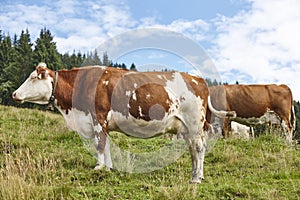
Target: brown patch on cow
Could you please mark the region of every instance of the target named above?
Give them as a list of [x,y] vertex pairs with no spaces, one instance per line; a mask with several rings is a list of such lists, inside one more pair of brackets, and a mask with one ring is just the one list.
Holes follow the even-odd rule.
[[98,143],[96,147],[97,151],[101,154],[103,154],[105,149],[107,134],[105,132],[101,132],[99,133],[95,133],[98,140]]
[[46,77],[46,71],[49,69],[45,68],[41,67],[42,66],[37,66],[36,69],[38,77],[42,78],[40,79],[45,79]]
[[[130,73],[124,75],[118,79],[113,89],[113,93],[111,97],[111,106],[113,110],[119,112],[124,116],[128,117],[130,113],[133,117],[149,121],[151,118],[149,114],[150,108],[156,104],[161,105],[161,109],[156,106],[152,108],[151,114],[154,119],[162,119],[164,115],[164,112],[167,112],[169,108],[169,103],[171,102],[166,91],[165,92],[166,81],[174,79],[171,72],[156,72],[138,73],[134,73],[130,72]],[[141,111],[142,114],[140,114],[140,109]]]
[[[71,70],[61,70],[56,73],[58,73],[58,77],[57,88],[55,94],[55,98],[57,101],[58,106],[60,106],[62,110],[65,110],[65,113],[68,114],[68,111],[73,107],[72,103],[73,103],[72,99],[73,97],[74,85],[74,81],[76,76],[78,72],[78,69],[75,69]],[[51,70],[49,70],[49,74],[56,82],[55,77],[55,72]]]
[[148,121],[153,120],[160,120],[164,117],[166,112],[169,110],[170,106],[168,102],[172,103],[171,102],[171,100],[168,95],[165,89],[162,85],[154,84],[145,84],[135,90],[134,91],[134,96],[132,93],[129,102],[129,110],[130,114],[136,118],[141,119]]

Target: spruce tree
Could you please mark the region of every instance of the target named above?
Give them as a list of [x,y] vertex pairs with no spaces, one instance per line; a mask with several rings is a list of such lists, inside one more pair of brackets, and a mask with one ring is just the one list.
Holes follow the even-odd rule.
[[[14,50],[12,46],[11,38],[8,36],[2,36],[1,34],[0,51],[0,102],[1,104],[8,105],[11,101],[11,94],[14,83],[13,82],[10,78],[7,70],[14,66],[13,65]],[[17,76],[17,74],[14,75]]]
[[49,30],[45,28],[41,30],[39,38],[36,41],[36,45],[34,51],[34,61],[37,65],[40,62],[45,62],[49,68],[56,70],[64,68],[63,67],[63,65],[61,57],[57,50],[56,44],[53,40],[53,36],[51,34],[50,30]]
[[18,86],[19,85],[25,81],[25,80],[28,76],[34,69],[35,65],[34,66],[33,56],[33,52],[32,48],[33,44],[31,42],[30,35],[28,30],[27,29],[25,33],[24,30],[21,33],[19,40],[17,40],[15,47],[14,47],[16,51],[16,56],[14,60],[17,66],[16,70],[18,71],[18,80],[15,81],[18,82]]
[[103,53],[103,57],[102,61],[104,66],[109,66],[113,63],[111,62],[110,61],[108,58],[107,52],[105,52]]
[[136,67],[134,63],[132,63],[130,69],[130,70],[135,71],[137,71]]
[[[102,65],[102,63],[96,49],[95,50],[93,56],[93,65]],[[108,61],[108,58],[107,59]]]

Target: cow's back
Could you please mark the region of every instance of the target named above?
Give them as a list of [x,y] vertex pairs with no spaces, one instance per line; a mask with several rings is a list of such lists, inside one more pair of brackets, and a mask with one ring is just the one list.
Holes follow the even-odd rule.
[[277,85],[273,84],[271,85],[226,85],[224,86],[226,93],[227,106],[226,110],[233,110],[237,112],[237,116],[245,118],[255,117],[259,117],[265,114],[268,110],[272,110],[279,114],[283,113],[286,107],[291,108],[291,93],[289,88],[285,85]]

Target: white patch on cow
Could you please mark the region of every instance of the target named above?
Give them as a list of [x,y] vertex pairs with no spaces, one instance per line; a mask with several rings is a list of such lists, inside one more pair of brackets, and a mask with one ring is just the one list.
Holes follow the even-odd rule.
[[198,82],[194,79],[192,79],[192,82],[196,84],[197,86],[198,84]]
[[173,115],[168,115],[166,114],[164,118],[161,120],[156,120],[146,121],[141,119],[137,119],[130,115],[127,117],[122,114],[123,113],[117,112],[113,112],[112,116],[113,120],[110,121],[116,123],[116,125],[109,125],[114,127],[116,126],[123,132],[129,135],[140,138],[149,138],[163,133],[168,132],[167,127],[174,127],[175,120],[179,120],[172,114]]
[[92,67],[96,67],[101,69],[104,70],[108,67],[104,66],[94,65],[96,66],[92,66]]
[[106,87],[108,85],[109,81],[103,81],[103,83]]
[[133,100],[135,100],[136,102],[137,99],[135,91],[132,91],[132,96]]
[[137,88],[138,85],[136,84],[138,83],[134,83],[134,88]]
[[78,132],[80,135],[87,139],[92,139],[94,136],[94,128],[101,132],[102,128],[99,124],[99,126],[94,126],[93,123],[92,115],[90,113],[86,114],[85,112],[75,109],[77,108],[73,108],[67,112],[69,113],[67,115],[58,105],[58,109],[62,114],[65,120],[67,126],[70,130]]
[[163,80],[167,80],[166,76],[164,75],[159,75],[161,74],[157,75],[158,78]]
[[100,133],[101,131],[102,133],[102,126],[99,124],[95,125],[93,127],[94,132]]
[[46,78],[44,79],[37,79],[38,77],[37,71],[35,69],[26,80],[13,94],[13,96],[14,100],[19,101],[22,103],[24,102],[28,102],[40,104],[48,104],[50,97],[52,93],[52,86],[53,78],[50,76],[46,76]]
[[[165,87],[170,97],[171,96],[180,97],[184,97],[188,99],[196,98],[195,97],[195,95],[190,91],[189,90],[187,86],[185,81],[179,72],[174,72],[172,76],[173,76],[173,80],[168,80],[166,83],[166,87]],[[171,91],[171,95],[170,93]]]
[[149,94],[148,94],[146,95],[146,99],[148,99],[152,96]]
[[107,135],[106,139],[106,143],[104,151],[105,158],[104,156],[105,162],[106,167],[110,169],[111,168],[113,167],[111,158],[110,147],[110,139]]
[[143,116],[142,111],[142,110],[141,106],[138,107],[139,111],[139,115],[142,116]]
[[109,111],[106,118],[107,121],[110,121],[111,117],[111,111]]
[[288,128],[286,122],[283,120],[282,119],[281,126],[286,133],[288,130]]
[[131,91],[125,91],[125,95],[128,97],[132,96],[131,95]]
[[[199,97],[197,97],[189,90],[187,85],[185,81],[179,72],[174,72],[172,76],[173,76],[173,80],[169,80],[166,82],[166,86],[165,88],[171,100],[176,103],[178,104],[179,110],[178,116],[189,128],[191,132],[197,132],[199,128],[197,124],[201,123],[198,121],[201,119],[205,119],[205,109],[203,106],[203,100]],[[175,104],[174,103],[171,105],[175,106]],[[174,110],[176,109],[171,107],[172,109]],[[195,111],[196,108],[199,111]],[[189,113],[188,115],[185,113]],[[202,126],[204,125],[199,125]]]

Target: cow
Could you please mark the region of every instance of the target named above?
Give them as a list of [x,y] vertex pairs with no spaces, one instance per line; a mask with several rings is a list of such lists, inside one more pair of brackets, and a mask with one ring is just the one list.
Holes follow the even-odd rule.
[[238,138],[249,140],[251,135],[252,138],[254,136],[254,132],[253,127],[250,127],[243,124],[237,123],[239,122],[231,121],[230,125],[231,131],[231,133],[232,135],[237,137]]
[[[291,143],[296,124],[296,120],[293,103],[292,93],[289,87],[283,84],[281,85],[272,84],[242,85],[236,84],[234,85],[221,85],[209,87],[212,104],[217,109],[221,109],[229,111],[234,110],[238,116],[231,120],[233,120],[246,125],[250,125],[270,123],[276,124],[280,123],[284,131],[287,143]],[[225,118],[223,128],[223,134],[228,133],[228,128],[229,120]],[[213,122],[214,118],[208,110],[207,115],[208,122]]]
[[67,70],[52,71],[45,63],[40,63],[27,79],[12,95],[13,100],[21,103],[26,102],[54,105],[63,116],[69,129],[79,132],[83,137],[94,139],[97,152],[97,163],[95,169],[99,169],[103,167],[112,168],[112,163],[110,151],[109,131],[118,131],[139,138],[151,138],[167,132],[176,134],[181,133],[188,146],[192,160],[192,168],[191,183],[200,183],[203,178],[203,166],[206,143],[203,129],[206,122],[206,112],[208,108],[219,117],[225,117],[233,114],[229,112],[218,111],[213,108],[210,102],[208,87],[203,79],[198,77],[179,72],[135,72],[123,69],[100,66],[89,66]]

